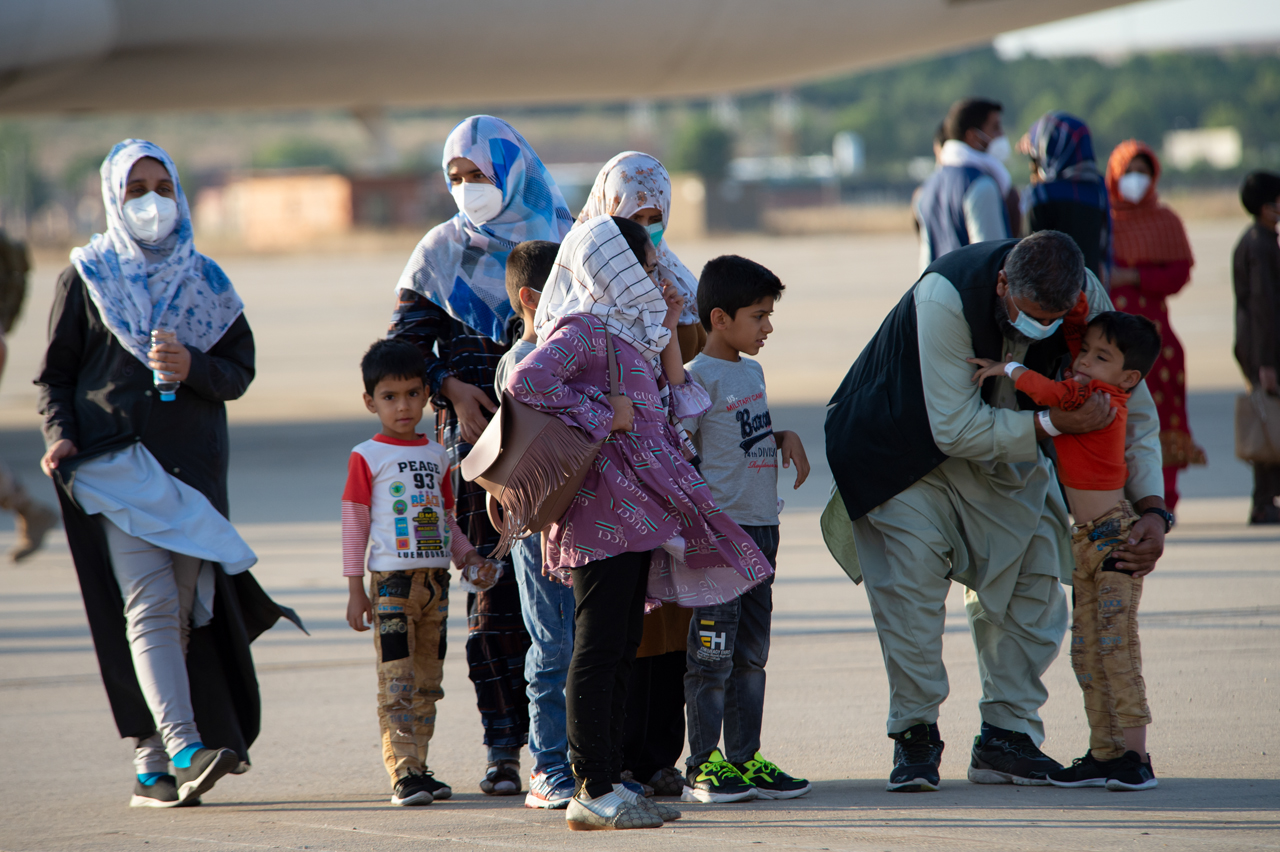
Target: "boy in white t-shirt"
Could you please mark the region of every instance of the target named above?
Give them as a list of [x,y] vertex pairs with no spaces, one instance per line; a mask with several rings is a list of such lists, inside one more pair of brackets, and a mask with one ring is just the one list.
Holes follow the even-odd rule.
[[[384,759],[393,787],[393,805],[423,805],[451,796],[452,788],[434,778],[426,763],[428,743],[434,731],[436,701],[442,696],[450,559],[463,569],[463,580],[483,589],[496,583],[500,566],[483,559],[461,532],[454,517],[447,456],[441,445],[416,432],[427,400],[424,363],[418,350],[406,341],[382,340],[371,346],[361,362],[367,410],[378,415],[382,428],[376,436],[352,449],[342,503],[343,573],[349,580],[348,624],[361,633],[373,627],[378,669],[378,712]],[[369,595],[364,588],[366,548],[372,578]]]
[[[810,473],[807,458],[797,433],[772,429],[763,372],[758,363],[742,355],[756,355],[772,330],[769,318],[785,287],[770,270],[745,258],[729,255],[712,259],[702,268],[697,297],[700,318],[709,335],[703,351],[685,367],[690,377],[708,391],[713,404],[703,415],[684,421],[702,461],[700,472],[711,488],[717,506],[745,530],[775,567],[779,541],[778,460],[787,468],[795,461],[797,489]],[[685,696],[690,750],[683,796],[684,801],[731,802],[755,798],[790,799],[809,792],[809,782],[790,776],[759,754],[772,607],[772,577],[726,604],[694,609],[689,630]],[[723,727],[724,752],[718,747]]]

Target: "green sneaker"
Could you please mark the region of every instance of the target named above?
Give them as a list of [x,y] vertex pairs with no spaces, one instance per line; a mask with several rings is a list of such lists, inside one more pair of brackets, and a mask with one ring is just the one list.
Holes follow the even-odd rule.
[[778,766],[767,760],[757,751],[753,758],[742,764],[732,764],[739,772],[746,782],[756,787],[760,798],[775,799],[789,799],[799,797],[811,791],[811,785],[807,780],[793,777],[782,771]]
[[747,781],[735,766],[725,760],[721,752],[717,749],[712,751],[708,760],[697,767],[689,767],[687,771],[686,782],[681,795],[682,801],[690,802],[719,803],[738,802],[756,798],[758,794],[757,788]]

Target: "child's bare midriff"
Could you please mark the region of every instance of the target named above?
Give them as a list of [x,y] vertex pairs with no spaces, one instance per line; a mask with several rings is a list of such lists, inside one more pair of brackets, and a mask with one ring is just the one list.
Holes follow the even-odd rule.
[[1070,510],[1075,523],[1086,523],[1097,519],[1115,507],[1124,497],[1124,489],[1098,490],[1083,490],[1064,486]]

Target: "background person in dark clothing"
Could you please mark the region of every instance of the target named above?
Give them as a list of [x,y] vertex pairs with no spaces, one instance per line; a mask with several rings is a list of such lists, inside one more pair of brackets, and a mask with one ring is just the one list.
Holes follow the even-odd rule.
[[[1280,175],[1270,172],[1256,171],[1247,176],[1242,186],[1241,197],[1244,207],[1254,218],[1254,222],[1237,243],[1233,258],[1233,279],[1236,303],[1236,331],[1235,354],[1251,389],[1259,388],[1272,395],[1280,394],[1280,386],[1277,382],[1277,369],[1280,365],[1280,247],[1277,230],[1280,225]],[[1280,493],[1280,464],[1253,464],[1254,488],[1250,523],[1280,524],[1280,508],[1275,503]]]
[[1111,234],[1110,209],[1103,177],[1097,168],[1089,129],[1083,121],[1066,113],[1054,111],[1043,115],[1021,140],[1018,148],[1031,159],[1030,182],[1025,198],[1030,233],[1045,230],[1056,230],[1070,235],[1084,254],[1085,264],[1106,287],[1109,273]]
[[1020,227],[1019,200],[1004,162],[1008,158],[1011,148],[1003,128],[1001,103],[973,97],[953,104],[944,122],[946,140],[938,151],[938,168],[925,180],[915,197],[913,211],[920,228],[920,270],[952,250],[978,242],[1003,239],[1018,235]]

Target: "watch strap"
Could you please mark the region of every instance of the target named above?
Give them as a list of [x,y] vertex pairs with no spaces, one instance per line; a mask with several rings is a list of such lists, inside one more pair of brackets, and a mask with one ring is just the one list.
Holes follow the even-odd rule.
[[1162,518],[1165,522],[1166,526],[1166,533],[1170,531],[1174,525],[1175,521],[1175,516],[1166,510],[1156,507],[1152,507],[1142,511],[1141,515],[1155,514]]

